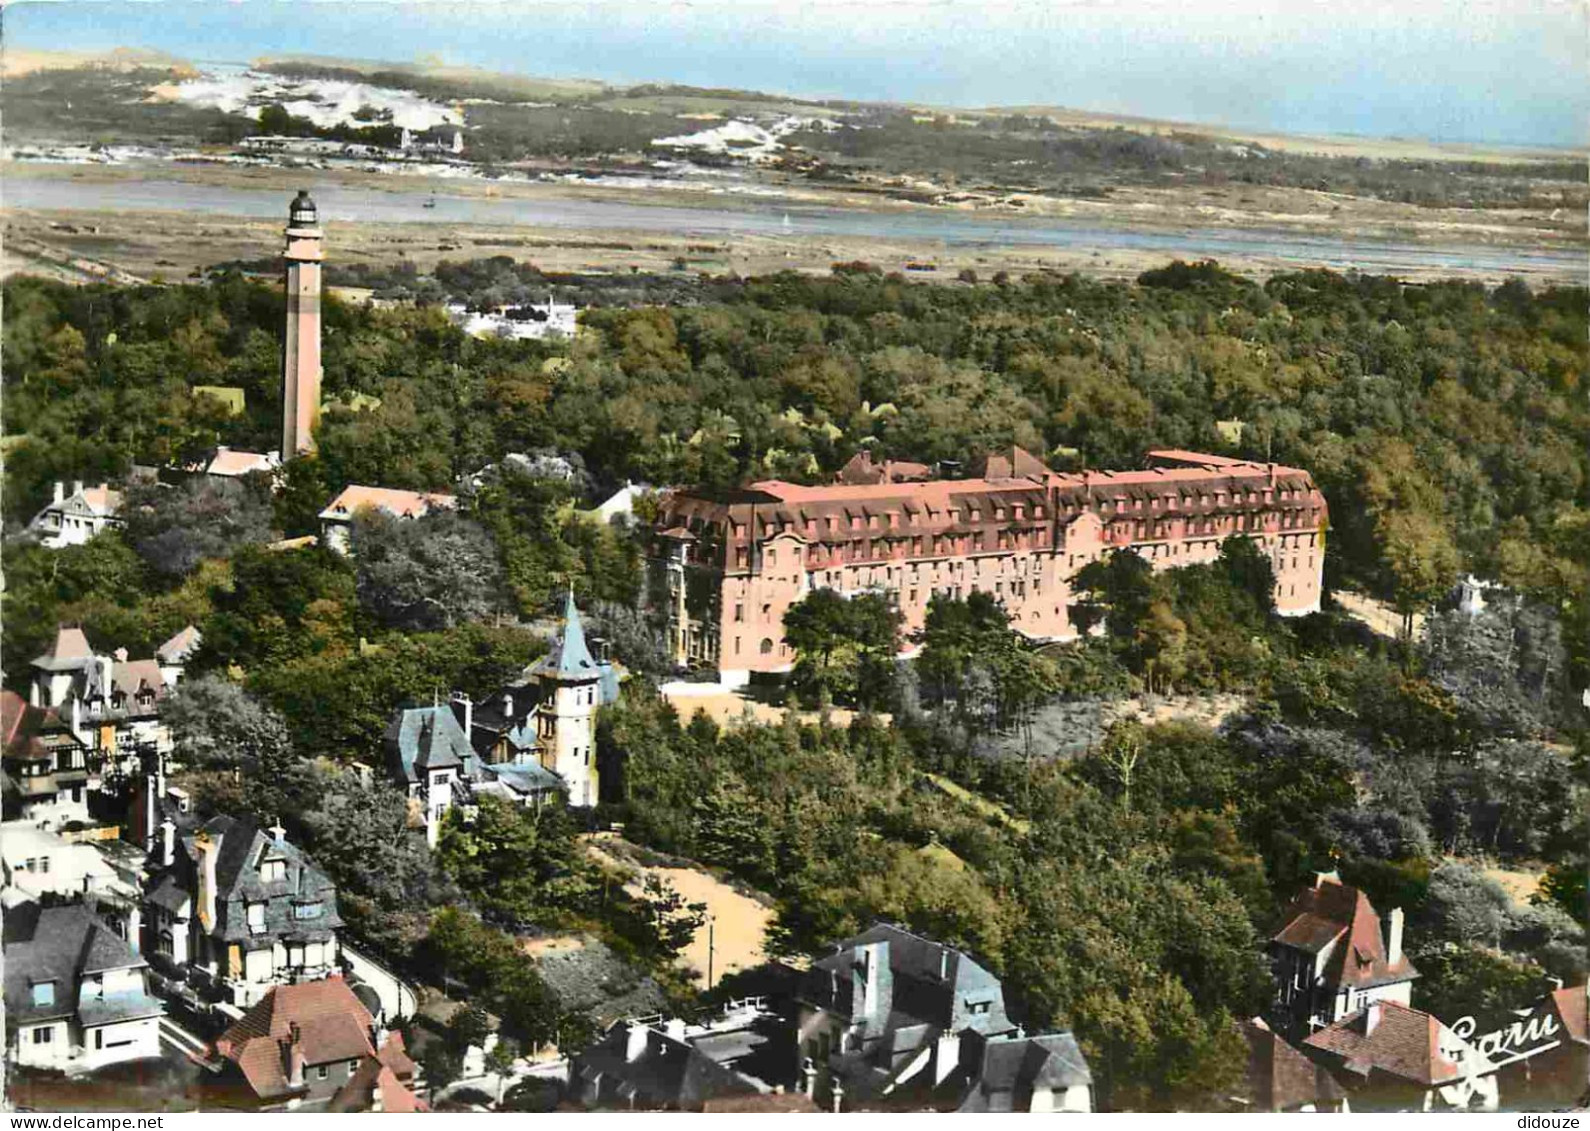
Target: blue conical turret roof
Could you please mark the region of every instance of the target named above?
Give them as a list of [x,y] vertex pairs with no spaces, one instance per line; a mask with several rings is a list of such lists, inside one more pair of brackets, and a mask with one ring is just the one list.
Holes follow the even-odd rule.
[[563,630],[551,652],[531,670],[533,674],[560,680],[593,680],[601,677],[602,669],[592,657],[586,642],[583,626],[571,589],[566,596]]

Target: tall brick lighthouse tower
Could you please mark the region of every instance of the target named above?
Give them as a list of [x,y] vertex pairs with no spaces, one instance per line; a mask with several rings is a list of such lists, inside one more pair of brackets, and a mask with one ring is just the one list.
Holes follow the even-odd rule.
[[312,431],[320,412],[321,362],[321,262],[323,258],[323,234],[318,225],[318,209],[306,191],[300,190],[290,206],[285,248],[287,305],[283,373],[283,431],[281,457],[284,461],[314,449]]

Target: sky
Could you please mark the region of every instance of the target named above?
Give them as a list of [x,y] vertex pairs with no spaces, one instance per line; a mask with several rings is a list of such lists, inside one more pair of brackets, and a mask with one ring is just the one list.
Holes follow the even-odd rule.
[[1590,5],[1577,0],[845,0],[504,0],[495,4],[364,0],[18,0],[3,9],[4,44],[21,49],[87,50],[132,46],[159,49],[190,60],[245,61],[264,54],[300,53],[402,62],[430,59],[530,75],[742,88],[807,97],[916,102],[944,106],[1047,105],[1257,130],[1583,148],[1590,140]]

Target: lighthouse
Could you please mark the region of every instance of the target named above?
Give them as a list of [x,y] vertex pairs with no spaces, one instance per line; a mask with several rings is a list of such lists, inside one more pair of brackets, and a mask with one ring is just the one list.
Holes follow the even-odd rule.
[[282,460],[286,460],[314,450],[313,428],[319,416],[321,376],[320,340],[321,330],[321,264],[324,252],[316,205],[305,190],[300,190],[290,206],[284,255],[286,262],[286,313],[282,390],[283,412]]

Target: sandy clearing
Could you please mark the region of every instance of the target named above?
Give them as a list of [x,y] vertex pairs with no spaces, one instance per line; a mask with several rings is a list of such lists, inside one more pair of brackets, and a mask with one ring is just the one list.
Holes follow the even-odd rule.
[[[781,724],[789,708],[775,706],[752,698],[738,691],[707,684],[691,684],[677,682],[662,685],[661,694],[677,711],[682,722],[688,723],[698,712],[703,712],[720,727],[728,727],[748,722],[773,725]],[[855,711],[838,707],[830,709],[829,715],[835,726],[846,727],[854,720]],[[814,725],[820,718],[820,711],[799,711],[799,720]],[[885,724],[890,721],[890,715],[878,715]]]
[[[587,849],[600,863],[634,875],[625,888],[633,895],[640,895],[643,878],[650,873],[670,882],[687,902],[706,904],[711,923],[700,928],[680,957],[680,966],[692,970],[695,983],[708,990],[709,943],[711,951],[712,982],[716,983],[731,972],[753,968],[768,960],[763,946],[775,913],[770,901],[752,898],[703,870],[678,867],[648,867],[624,860],[606,850],[603,844],[587,841]],[[616,848],[626,843],[613,838],[603,838],[605,844]]]
[[1539,889],[1542,875],[1534,871],[1494,868],[1485,868],[1482,874],[1498,883],[1516,904],[1527,905]]
[[1103,719],[1105,727],[1124,719],[1136,719],[1147,725],[1176,721],[1194,722],[1216,729],[1231,716],[1242,711],[1248,701],[1242,696],[1233,693],[1201,696],[1156,696],[1151,705],[1139,697],[1106,704]]
[[[1363,623],[1379,635],[1395,639],[1402,634],[1402,616],[1396,612],[1385,602],[1359,594],[1336,590],[1332,595],[1337,604],[1351,616]],[[1416,640],[1421,634],[1425,619],[1424,615],[1415,613],[1412,621],[1413,635]]]

